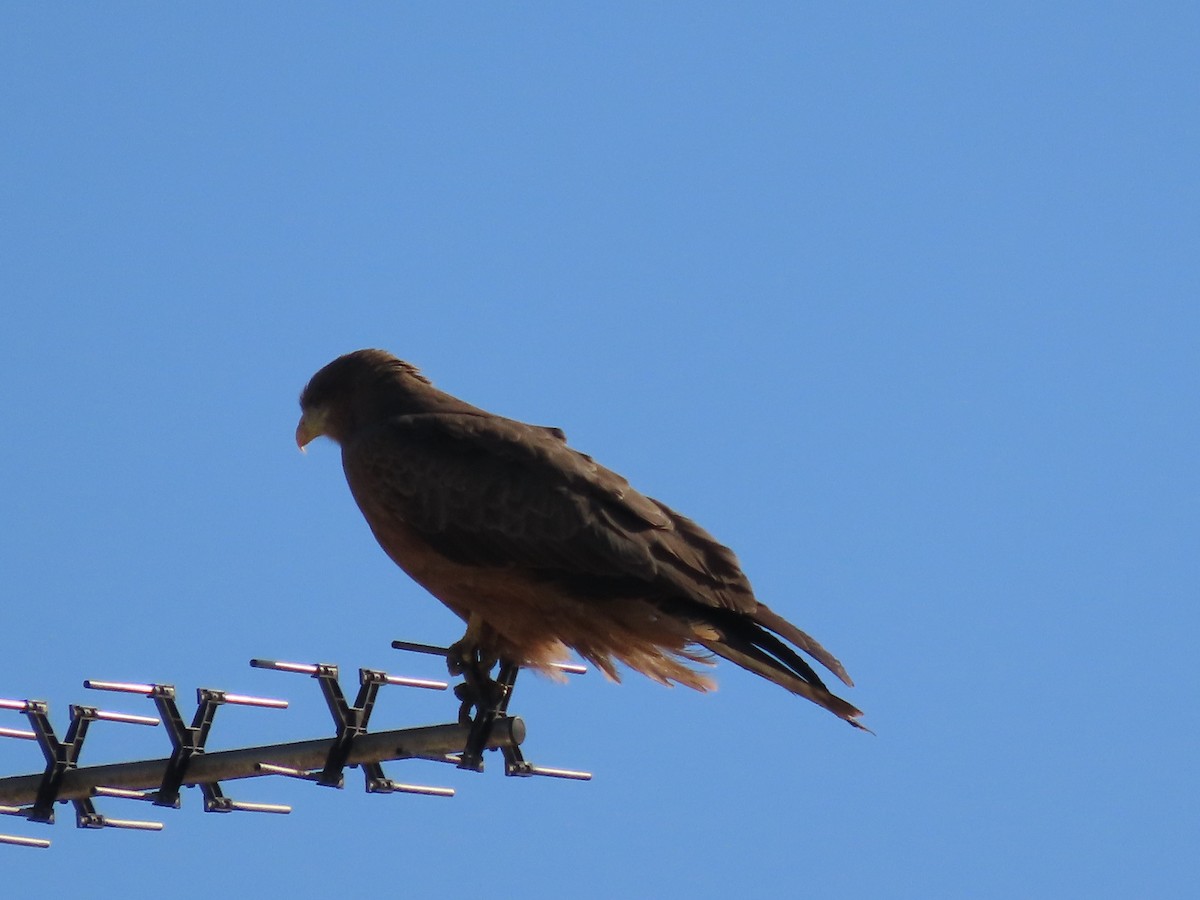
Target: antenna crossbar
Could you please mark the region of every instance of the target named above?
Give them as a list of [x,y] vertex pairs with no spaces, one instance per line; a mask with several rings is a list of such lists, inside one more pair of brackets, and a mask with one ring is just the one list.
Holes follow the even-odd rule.
[[[300,771],[319,769],[324,764],[336,739],[326,738],[221,751],[210,751],[192,758],[183,781],[183,785],[197,785],[273,774],[259,769],[260,764]],[[469,735],[470,725],[449,723],[357,735],[347,760],[348,765],[442,756],[461,751]],[[155,789],[160,785],[170,760],[161,759],[72,768],[63,773],[57,800],[90,799],[97,788],[115,788],[134,791]],[[43,775],[37,774],[0,778],[0,805],[22,807],[35,803]],[[489,748],[500,749],[519,745],[525,738],[525,725],[519,717],[507,717],[496,722],[488,743]]]

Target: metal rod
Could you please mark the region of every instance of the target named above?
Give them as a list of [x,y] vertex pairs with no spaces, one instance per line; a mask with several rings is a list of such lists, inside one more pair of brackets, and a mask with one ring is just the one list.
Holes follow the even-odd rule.
[[[190,761],[182,784],[191,785],[267,775],[258,766],[263,763],[299,770],[319,769],[324,765],[335,738],[321,739],[210,752],[194,756]],[[364,734],[356,738],[347,759],[348,764],[442,756],[460,750],[465,745],[469,732],[469,725],[452,723]],[[170,760],[157,759],[74,768],[64,772],[57,800],[88,799],[95,787],[118,787],[130,790],[158,789]],[[28,805],[35,802],[42,773],[0,778],[0,805]],[[518,745],[525,739],[525,725],[519,717],[506,717],[498,720],[488,743],[489,748]]]
[[587,674],[588,670],[586,666],[577,664],[563,663],[552,663],[551,666],[567,674],[583,675]]
[[239,694],[220,692],[210,692],[221,696],[222,703],[279,709],[288,709],[288,701],[268,698],[262,698]]
[[24,711],[29,708],[30,701],[20,700],[0,699],[0,709],[6,709],[18,711]]
[[[416,642],[394,640],[390,643],[393,649],[445,657],[449,652],[450,648]],[[550,663],[551,667],[568,674],[582,675],[587,673],[587,667],[582,665],[567,663]]]
[[96,710],[93,716],[96,720],[109,721],[150,726],[158,726],[160,722],[159,718],[124,713]]
[[393,685],[436,690],[445,690],[449,687],[448,683],[434,680],[412,678],[401,676],[387,675],[383,680],[388,684]]
[[149,821],[118,819],[106,816],[102,817],[103,823],[103,827],[111,827],[124,829],[150,831],[160,831],[164,829],[164,824],[159,822]]
[[97,786],[92,789],[92,793],[96,796],[104,796],[143,801],[148,801],[152,802],[156,799],[154,791],[149,792],[104,786]]
[[593,778],[592,774],[588,772],[547,767],[539,766],[528,766],[528,774],[574,780],[589,781]]
[[0,737],[6,737],[25,740],[36,740],[37,736],[34,732],[4,727],[0,727]]
[[290,814],[292,811],[292,807],[287,805],[228,800],[227,806],[228,810],[281,814]]
[[51,846],[51,841],[44,839],[30,838],[26,837],[0,834],[0,843],[38,848],[47,848]]
[[265,774],[272,774],[281,775],[307,781],[315,781],[319,774],[317,771],[310,772],[266,763],[259,763],[256,769]]
[[318,665],[259,659],[253,659],[249,661],[252,667],[266,669],[312,675],[316,674],[318,670]]
[[448,788],[429,786],[413,785],[395,782],[389,779],[384,783],[387,791],[433,796],[454,797],[456,791],[452,788]]
[[88,689],[133,693],[145,695],[152,694],[155,686],[150,684],[114,682],[88,679],[83,682],[83,686]]
[[414,652],[445,657],[449,653],[449,648],[432,645],[416,642],[397,640],[391,642],[392,648],[404,651]]
[[[302,674],[314,676],[323,670],[319,665],[260,659],[249,660],[251,667]],[[411,678],[380,673],[379,681],[393,685],[439,690],[444,690],[448,688],[448,683],[435,680]],[[363,672],[368,670],[359,670]]]

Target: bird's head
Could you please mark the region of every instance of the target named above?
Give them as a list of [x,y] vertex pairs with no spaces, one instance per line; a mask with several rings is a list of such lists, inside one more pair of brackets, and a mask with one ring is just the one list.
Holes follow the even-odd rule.
[[314,375],[300,395],[301,417],[296,430],[296,444],[302,449],[315,438],[324,435],[341,445],[359,429],[389,415],[410,411],[415,399],[424,391],[432,391],[430,383],[415,367],[382,350],[366,349],[346,354],[329,363]]

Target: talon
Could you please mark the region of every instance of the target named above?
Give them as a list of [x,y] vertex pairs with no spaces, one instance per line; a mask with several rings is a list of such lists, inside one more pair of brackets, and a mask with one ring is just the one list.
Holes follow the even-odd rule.
[[449,646],[447,654],[447,668],[451,676],[467,675],[470,671],[478,666],[478,659],[479,653],[477,645],[473,640],[469,640],[468,635]]
[[467,697],[460,697],[460,704],[457,717],[458,723],[465,726],[471,726],[474,720],[473,711],[475,708],[475,704],[474,700]]

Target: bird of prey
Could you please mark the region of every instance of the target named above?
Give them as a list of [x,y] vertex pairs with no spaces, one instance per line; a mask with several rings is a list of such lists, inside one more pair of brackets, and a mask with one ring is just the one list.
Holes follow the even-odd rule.
[[757,600],[733,552],[693,521],[633,489],[625,479],[569,446],[562,431],[497,416],[437,389],[417,368],[380,349],[342,355],[317,372],[302,391],[296,440],[300,449],[322,434],[339,444],[350,490],[381,547],[396,564],[467,623],[466,635],[452,647],[451,666],[503,659],[545,671],[572,649],[615,680],[617,661],[661,683],[708,690],[715,684],[687,663],[711,663],[711,655],[721,656],[827,709],[857,728],[860,710],[830,692],[797,648],[823,665],[847,685],[852,684],[841,663],[815,640]]

